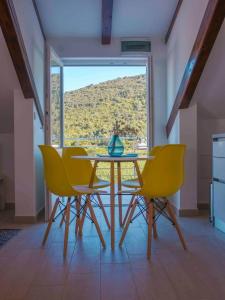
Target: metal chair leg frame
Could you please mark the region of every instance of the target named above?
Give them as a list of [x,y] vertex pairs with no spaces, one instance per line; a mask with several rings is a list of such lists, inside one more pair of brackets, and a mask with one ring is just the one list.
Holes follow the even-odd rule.
[[79,235],[82,236],[83,231],[83,227],[85,219],[87,212],[87,200],[85,200],[85,202],[82,216],[80,222]]
[[59,226],[62,227],[62,226],[65,221],[66,208],[68,203],[69,201],[70,203],[70,197],[68,197],[66,206],[65,207],[63,212],[61,221]]
[[76,215],[75,230],[75,234],[77,235],[80,225],[80,212],[81,200],[81,196],[79,196],[77,197],[76,206],[76,211],[77,215]]

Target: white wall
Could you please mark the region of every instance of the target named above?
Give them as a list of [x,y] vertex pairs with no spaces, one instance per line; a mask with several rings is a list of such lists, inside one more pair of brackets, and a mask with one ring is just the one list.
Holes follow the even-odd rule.
[[225,55],[224,57],[225,49],[225,19],[217,37],[207,62],[195,92],[193,96],[192,103],[198,103],[200,110],[200,117],[206,119],[221,119],[225,118],[225,107],[224,103],[225,99],[225,90],[224,86],[225,70]]
[[184,72],[186,66],[192,50],[204,13],[208,3],[208,0],[189,0],[187,1],[183,1],[168,42],[167,45],[167,116],[169,117],[171,110],[179,88]]
[[15,217],[36,217],[44,205],[44,187],[43,182],[42,161],[38,145],[43,143],[44,135],[44,131],[41,126],[34,103],[33,99],[24,99],[21,89],[19,89],[14,91],[14,142],[15,166],[14,164],[15,172]]
[[[183,1],[179,13],[177,17],[167,45],[167,118],[169,118],[181,81],[197,35],[203,17],[209,0],[190,0],[188,1]],[[197,209],[197,203],[197,162],[198,155],[197,148],[197,120],[198,112],[197,107],[193,106],[188,109],[181,110],[178,115],[176,121],[169,137],[169,143],[184,143],[187,145],[186,162],[186,170],[185,183],[180,193],[173,198],[175,206],[179,209]]]
[[211,158],[212,150],[211,152],[212,144],[212,134],[225,133],[225,90],[224,86],[225,70],[225,21],[224,21],[221,28],[211,52],[198,85],[192,99],[192,103],[197,103],[199,108],[198,133],[198,170],[199,168],[198,177],[198,204],[209,204],[210,190],[210,183],[212,175],[212,162]]
[[192,210],[197,210],[197,194],[198,186],[197,188],[198,178],[198,148],[197,150],[198,142],[198,110],[197,103],[189,107],[189,109],[185,109],[180,111],[180,143],[187,145],[185,157],[185,183],[180,191],[180,209],[183,210],[189,209]]
[[[15,144],[15,168],[16,212],[16,217],[27,216],[35,217],[44,206],[44,184],[42,174],[42,164],[40,158],[40,152],[37,146],[44,143],[44,132],[37,114],[33,99],[24,99],[21,91],[17,90],[14,94],[14,127],[15,132],[14,136]],[[44,113],[45,92],[44,94],[45,82],[45,76],[44,72],[45,64],[45,43],[32,2],[27,0],[13,1],[13,2],[20,29],[24,43],[28,59],[34,79],[35,84],[39,98],[40,103]]]
[[[163,41],[155,38],[151,40],[152,45],[153,67],[153,80],[154,102],[154,109],[155,113],[154,122],[154,126],[155,144],[165,144],[167,140],[165,131],[166,115],[166,47]],[[72,58],[76,57],[81,58],[97,58],[101,57],[112,58],[121,57],[120,48],[120,39],[113,38],[110,45],[102,45],[100,39],[92,38],[61,38],[53,39],[53,38],[48,41],[54,49],[61,58]]]
[[15,176],[15,216],[36,216],[35,203],[35,183],[33,149],[33,99],[25,99],[20,88],[14,92],[14,134]]

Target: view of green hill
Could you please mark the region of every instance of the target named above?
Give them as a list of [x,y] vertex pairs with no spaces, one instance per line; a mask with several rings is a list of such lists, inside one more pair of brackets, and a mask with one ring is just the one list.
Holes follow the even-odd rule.
[[[65,146],[79,146],[88,147],[89,153],[107,153],[107,147],[108,141],[112,133],[116,120],[120,128],[120,136],[125,137],[124,142],[126,152],[142,151],[136,149],[137,143],[146,137],[146,82],[144,74],[139,76],[125,77],[100,83],[64,93],[64,140]],[[59,145],[60,139],[59,134],[60,122],[60,100],[59,85],[60,79],[58,74],[52,74],[51,103],[52,144]],[[123,165],[123,179],[130,178],[134,173],[134,169],[127,163]],[[99,176],[106,179],[108,178],[108,170],[103,164],[98,170]]]
[[[146,137],[146,83],[144,74],[139,76],[125,77],[116,79],[85,87],[77,90],[66,92],[64,94],[64,132],[65,140],[67,145],[73,145],[72,139],[82,138],[95,138],[102,137],[108,138],[111,134],[116,121],[118,121],[120,128],[120,134],[123,136],[136,136],[140,139]],[[71,139],[70,142],[66,139]]]

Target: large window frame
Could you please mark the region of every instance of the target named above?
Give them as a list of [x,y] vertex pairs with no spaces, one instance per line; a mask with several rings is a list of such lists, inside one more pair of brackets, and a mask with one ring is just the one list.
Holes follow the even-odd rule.
[[[79,58],[73,59],[69,58],[61,60],[50,46],[47,43],[46,68],[46,91],[45,114],[45,143],[51,145],[51,104],[50,100],[51,96],[51,80],[50,75],[51,61],[51,57],[54,57],[54,59],[60,67],[60,84],[61,88],[60,97],[60,143],[59,148],[63,148],[64,144],[64,91],[63,87],[64,81],[63,70],[64,66],[113,66],[111,65],[120,66],[141,66],[146,65],[146,81],[147,89],[146,98],[147,120],[147,146],[149,150],[154,144],[154,122],[153,118],[154,116],[153,95],[153,91],[152,64],[152,56],[136,57],[130,57],[108,58]],[[45,216],[46,222],[49,218],[49,216],[52,209],[52,205],[51,196],[49,192],[45,188]]]

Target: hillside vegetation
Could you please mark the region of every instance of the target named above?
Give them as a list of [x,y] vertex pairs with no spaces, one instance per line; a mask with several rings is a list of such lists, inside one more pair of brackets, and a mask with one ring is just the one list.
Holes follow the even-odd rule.
[[144,74],[138,76],[126,77],[120,78],[89,86],[76,90],[64,93],[64,134],[66,139],[98,137],[104,137],[108,138],[111,135],[116,119],[120,126],[120,133],[124,136],[136,136],[143,139],[146,135],[146,83]]
[[[146,137],[146,82],[144,74],[139,76],[125,77],[112,80],[93,85],[90,85],[80,89],[64,93],[64,128],[65,146],[70,146],[77,145],[85,147],[91,146],[88,149],[89,153],[107,153],[107,148],[108,140],[111,135],[116,121],[120,124],[120,135],[124,137],[125,152],[141,152],[136,149],[137,142]],[[59,85],[60,77],[56,74],[52,76],[52,110],[51,114],[52,126],[52,144],[59,144],[60,139],[59,136],[60,121],[59,110],[60,106],[59,102],[60,100]],[[127,162],[123,166],[122,178],[127,179],[134,175],[133,165],[131,166]],[[108,170],[104,164],[98,168],[98,174],[101,178],[108,179]],[[135,137],[134,141],[128,137]],[[78,141],[75,139],[84,139]]]

